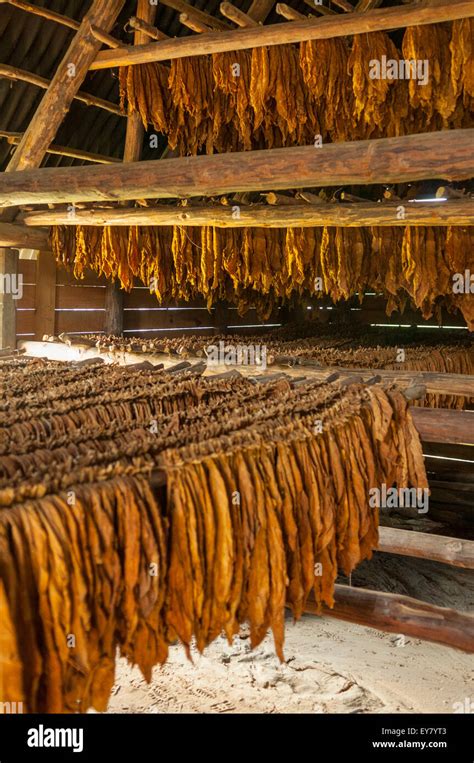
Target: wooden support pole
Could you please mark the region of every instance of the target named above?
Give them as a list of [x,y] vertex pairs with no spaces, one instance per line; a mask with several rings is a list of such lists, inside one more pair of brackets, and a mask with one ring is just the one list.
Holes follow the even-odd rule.
[[[197,37],[189,36],[145,45],[136,50],[132,45],[116,51],[102,51],[91,66],[92,70],[112,67],[167,60],[177,58],[274,45],[360,34],[455,20],[474,16],[474,0],[433,0],[428,4],[417,4],[383,8],[365,13],[332,14],[326,18],[295,21],[285,24],[279,23],[257,28],[236,29],[225,32],[216,32]],[[179,5],[180,12],[189,12],[182,0],[162,0],[162,4]],[[202,19],[203,23],[209,24],[207,17]],[[319,8],[313,5],[313,10]]]
[[[36,74],[31,73],[21,69],[4,64],[0,64],[0,77],[14,81],[20,81],[29,83],[42,89],[47,90],[51,83],[51,81]],[[117,114],[119,116],[124,116],[119,105],[79,90],[75,95],[73,99],[84,103],[89,106],[95,106],[111,113]]]
[[14,296],[12,289],[12,284],[17,287],[18,269],[18,252],[10,248],[0,248],[0,350],[9,348],[16,349],[16,310]]
[[95,26],[107,32],[111,29],[124,5],[124,0],[93,0],[92,6],[82,21],[81,25],[62,60],[51,83],[25,133],[22,140],[5,171],[14,175],[17,171],[39,166],[44,156],[67,112],[71,103],[101,46],[101,42],[94,38],[90,31],[90,25]]
[[240,27],[244,28],[249,27],[256,27],[260,26],[249,14],[245,13],[226,0],[220,4],[219,9],[222,15],[235,23]]
[[4,222],[0,221],[0,247],[11,247],[40,250],[48,248],[48,244],[49,230],[41,228],[34,229],[21,224]]
[[105,317],[104,330],[107,335],[120,336],[123,332],[123,298],[124,292],[115,281],[107,284],[105,292]]
[[412,557],[427,559],[440,562],[467,569],[474,569],[474,541],[430,534],[388,527],[379,527],[379,542],[378,551]]
[[[464,226],[472,224],[472,203],[469,199],[446,202],[407,204],[406,217],[401,221],[397,215],[400,204],[361,203],[329,204],[322,200],[318,203],[305,203],[291,197],[288,204],[254,204],[246,206],[236,203],[231,206],[211,206],[207,205],[178,207],[167,204],[151,207],[127,207],[78,209],[73,220],[67,210],[56,209],[28,213],[23,220],[29,226],[69,225],[116,226],[138,225],[143,226],[207,226],[223,228],[234,227],[252,227],[275,228],[328,226],[359,227],[368,226],[394,226],[405,227],[421,225]],[[240,213],[236,217],[236,206]]]
[[308,601],[304,610],[309,613],[323,615],[392,633],[403,634],[407,636],[453,647],[469,653],[474,652],[474,616],[451,609],[428,604],[410,597],[335,584],[335,607],[331,609],[324,607],[321,612],[314,602]]
[[56,263],[53,254],[48,251],[39,251],[36,263],[36,305],[35,328],[35,339],[41,341],[45,335],[51,336],[55,334],[56,281]]
[[[0,0],[0,2],[6,3],[26,12],[40,17],[46,20],[54,22],[73,30],[78,31],[80,27],[80,22],[46,8],[37,6],[23,0]],[[93,33],[105,44],[112,48],[121,47],[122,43],[101,30],[94,27]]]
[[[101,164],[106,164],[121,163],[120,159],[113,157],[107,157],[103,155],[53,144],[46,149],[48,154],[64,156],[80,160]],[[5,138],[11,145],[19,145],[23,137],[23,133],[16,132],[0,131],[0,138]]]
[[[123,332],[123,304],[124,300],[123,293],[118,282],[107,284],[105,306],[105,332],[110,335],[120,336]],[[141,158],[144,136],[144,128],[139,113],[128,114],[123,163],[138,162]],[[152,25],[155,18],[157,7],[150,4],[148,0],[138,0],[137,7],[137,15],[145,22]],[[134,36],[134,44],[139,45],[147,41],[146,35],[140,30],[136,30]]]
[[239,192],[334,186],[411,182],[423,179],[463,180],[474,176],[474,129],[460,129],[398,137],[327,144],[318,149],[312,146],[261,150],[149,161],[112,166],[49,168],[20,173],[12,173],[0,175],[0,208],[24,204],[62,203],[115,200],[203,196],[209,196]]

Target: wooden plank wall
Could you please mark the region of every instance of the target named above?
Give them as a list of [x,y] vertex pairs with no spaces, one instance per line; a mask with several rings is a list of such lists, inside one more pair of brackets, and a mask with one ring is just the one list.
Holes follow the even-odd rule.
[[[161,306],[147,288],[137,285],[124,299],[124,330],[126,335],[147,338],[173,332],[182,333],[210,331],[224,322],[232,332],[247,334],[263,328],[281,325],[287,318],[287,311],[277,309],[268,320],[261,321],[254,310],[250,310],[243,316],[239,316],[236,307],[227,306],[219,315],[214,307],[209,313],[203,302],[178,305]],[[61,268],[56,270],[56,291],[53,333],[100,333],[104,331],[105,311],[105,292],[106,280],[97,278],[92,272],[79,282]],[[355,297],[346,304],[334,306],[328,299],[314,299],[309,302],[306,316],[308,320],[325,323],[334,319],[335,313],[344,313],[351,322],[360,322],[366,324],[415,325],[430,326],[435,330],[438,325],[436,319],[424,320],[419,312],[408,310],[401,317],[397,312],[389,318],[385,313],[385,302],[382,296],[371,293],[365,296],[362,306]],[[38,277],[37,261],[19,260],[19,270],[24,280],[23,298],[17,302],[17,338],[42,339],[44,322],[41,318],[38,302],[42,294],[37,283]],[[465,331],[465,324],[460,314],[452,315],[445,313],[442,319],[443,326],[453,326]]]

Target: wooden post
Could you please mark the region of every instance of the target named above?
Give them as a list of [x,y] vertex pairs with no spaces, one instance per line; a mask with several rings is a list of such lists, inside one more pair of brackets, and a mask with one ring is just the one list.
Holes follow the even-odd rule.
[[[106,312],[104,329],[107,335],[121,336],[123,332],[123,310],[124,294],[117,281],[107,285],[106,291],[105,308]],[[138,162],[141,157],[145,131],[139,113],[128,114],[123,163]],[[149,0],[138,0],[137,11],[137,16],[147,24],[152,25],[155,18],[157,7],[150,4]],[[147,42],[147,35],[139,29],[134,32],[134,44],[139,45]]]
[[105,298],[105,321],[104,330],[107,335],[120,336],[123,332],[123,291],[119,286],[117,282],[107,283]]
[[18,252],[9,248],[0,248],[0,349],[16,349],[16,309],[11,287],[12,279],[17,277],[18,273]]
[[228,330],[228,325],[229,319],[227,302],[220,301],[216,303],[214,313],[214,334],[226,334]]
[[50,336],[55,334],[56,279],[56,263],[53,254],[48,251],[39,251],[36,263],[36,306],[35,329],[35,339],[41,341],[44,335]]

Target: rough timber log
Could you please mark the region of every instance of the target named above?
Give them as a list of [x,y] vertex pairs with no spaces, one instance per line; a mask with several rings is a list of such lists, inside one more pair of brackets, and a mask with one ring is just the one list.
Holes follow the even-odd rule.
[[34,229],[26,227],[28,226],[13,223],[9,223],[0,221],[0,247],[9,247],[42,250],[48,249],[48,244],[49,232],[40,228]]
[[[120,163],[120,159],[77,149],[52,144],[47,148],[47,153],[54,155],[65,156],[83,161],[106,164]],[[0,131],[0,138],[5,138],[11,145],[20,145],[24,133],[5,131]]]
[[[31,14],[56,23],[77,31],[80,27],[80,22],[46,8],[37,6],[23,0],[0,0],[0,1],[11,5],[19,9]],[[122,44],[114,38],[100,30],[95,29],[94,32],[103,43],[113,48],[119,47]]]
[[25,133],[21,142],[8,166],[6,171],[13,174],[18,170],[25,170],[40,164],[83,81],[102,43],[93,36],[90,29],[91,25],[97,27],[103,31],[109,32],[123,7],[125,0],[94,0],[90,9],[84,18],[66,53],[61,62],[51,83]]
[[207,26],[212,28],[221,30],[225,29],[229,29],[230,25],[223,21],[216,18],[210,14],[195,7],[184,0],[160,0],[160,4],[173,9],[181,13],[185,13],[191,18],[195,18],[196,21],[201,22]]
[[[431,0],[430,4],[403,5],[373,10],[366,13],[331,14],[323,18],[293,21],[286,23],[273,24],[257,28],[252,27],[222,32],[215,32],[152,43],[135,48],[131,45],[120,49],[100,52],[90,69],[100,69],[220,52],[246,49],[250,48],[351,35],[447,21],[474,16],[474,0]],[[181,0],[164,0],[164,4],[172,6],[183,12],[189,12],[189,6]],[[210,23],[203,17],[203,23]]]
[[84,202],[91,201],[203,196],[242,192],[316,187],[410,182],[423,179],[464,180],[474,176],[474,128],[421,134],[402,137],[328,144],[318,148],[311,146],[229,153],[208,156],[186,157],[109,166],[61,168],[45,168],[24,173],[11,173],[0,177],[0,207],[28,204]]
[[[42,89],[47,90],[52,81],[36,74],[14,67],[4,64],[0,64],[0,77],[14,81],[26,82]],[[120,116],[124,116],[119,105],[79,90],[73,98],[90,106],[95,106],[102,109]]]
[[435,203],[409,203],[405,204],[406,216],[400,220],[398,203],[357,203],[337,204],[321,203],[315,204],[296,201],[294,205],[277,205],[257,204],[246,206],[232,205],[176,207],[169,205],[151,207],[97,208],[77,210],[74,218],[65,210],[50,210],[29,213],[23,220],[28,225],[59,225],[126,226],[130,225],[149,226],[207,226],[223,228],[246,227],[280,228],[293,227],[338,226],[354,227],[373,226],[457,225],[465,226],[473,223],[474,203],[469,199]]
[[335,605],[333,609],[325,608],[319,612],[316,603],[308,601],[304,611],[315,614],[322,614],[385,631],[404,635],[450,646],[470,653],[474,652],[474,616],[448,608],[431,605],[407,596],[386,593],[336,584],[335,589]]
[[248,11],[248,15],[253,19],[258,22],[264,22],[271,11],[273,7],[275,0],[253,0]]
[[412,557],[422,558],[445,563],[455,566],[468,569],[474,569],[474,541],[400,529],[388,527],[379,527],[379,551]]

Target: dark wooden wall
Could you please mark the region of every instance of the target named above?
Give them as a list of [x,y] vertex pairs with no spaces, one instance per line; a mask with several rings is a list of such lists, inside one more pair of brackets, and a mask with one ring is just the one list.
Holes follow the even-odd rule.
[[[47,254],[41,253],[39,261],[19,260],[19,271],[23,276],[24,289],[23,298],[17,302],[17,338],[22,339],[42,339],[44,334],[77,333],[99,333],[104,331],[105,315],[105,279],[99,279],[92,272],[79,282],[63,269],[51,269]],[[147,288],[137,285],[130,293],[124,295],[124,331],[127,336],[155,337],[166,332],[186,333],[204,331],[226,325],[231,332],[251,333],[258,328],[279,325],[288,321],[292,311],[277,309],[268,320],[260,321],[254,309],[239,317],[236,307],[220,306],[208,311],[203,302],[166,306],[161,306]],[[383,297],[368,293],[361,306],[356,298],[336,307],[328,299],[312,300],[298,314],[306,319],[324,323],[333,319],[336,314],[343,314],[346,320],[367,324],[422,325],[437,327],[437,319],[424,320],[418,311],[406,310],[402,316],[395,312],[389,319],[385,313],[385,301]],[[465,326],[461,315],[444,313],[442,319],[443,326]],[[55,278],[55,284],[50,281]]]

